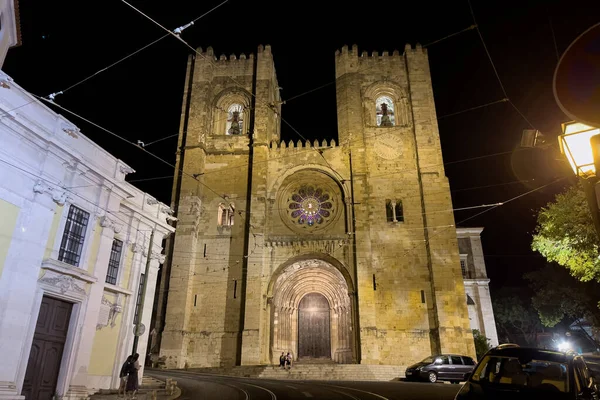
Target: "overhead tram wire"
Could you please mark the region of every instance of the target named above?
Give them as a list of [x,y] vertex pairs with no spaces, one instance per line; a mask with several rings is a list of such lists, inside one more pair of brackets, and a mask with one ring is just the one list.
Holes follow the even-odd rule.
[[508,95],[500,77],[494,62],[488,49],[482,34],[477,23],[473,8],[470,0],[467,0],[472,18],[474,23],[476,27],[477,32],[487,56],[493,69],[495,75],[499,83],[501,89],[505,97],[511,105],[517,112],[527,123],[531,128],[536,129],[535,127],[517,107],[512,101]]
[[229,201],[223,196],[202,182],[196,177],[184,171],[183,168],[179,171],[176,166],[155,154],[150,152],[137,144],[94,122],[62,106],[51,100],[29,93],[33,96],[41,100],[57,107],[86,122],[91,125],[133,146],[150,155],[154,158],[182,173],[198,182],[220,198],[221,198],[229,204]]
[[[214,62],[205,56],[195,48],[182,39],[179,35],[168,29],[152,18],[125,0],[120,1],[125,4],[152,22],[170,35],[174,37],[198,55],[209,62],[214,66]],[[337,172],[328,161],[323,154],[323,151],[311,145],[311,148],[319,154],[332,171]],[[306,142],[310,143],[301,133],[282,117],[280,117],[282,121],[286,123],[298,136]],[[273,104],[268,103],[257,98],[257,97],[254,93],[250,93],[256,100],[267,106],[272,112],[277,113],[277,111],[272,108]],[[239,86],[243,88],[243,85],[231,76],[227,77]]]
[[[429,227],[430,228],[442,228],[441,230],[432,234],[429,238],[429,240],[443,233],[448,229],[452,228],[455,229],[459,228],[459,225],[467,221],[483,214],[503,205],[507,204],[518,199],[542,189],[554,184],[562,180],[566,179],[566,177],[562,177],[533,189],[513,197],[496,205],[489,205],[489,208],[472,216],[466,218],[452,225]],[[197,275],[204,275],[209,276],[206,274],[198,273],[194,273],[188,276],[178,277],[181,278],[188,278]],[[416,248],[416,244],[413,248],[407,250],[404,254],[408,255],[410,250],[411,251]],[[198,254],[202,251],[192,252],[187,252],[183,251],[182,253]],[[223,254],[223,260],[226,260],[229,254]],[[424,240],[416,240],[420,243]],[[389,257],[390,258],[397,258],[397,256]],[[209,255],[217,255],[216,253]],[[417,228],[422,230],[422,227]],[[334,252],[338,250],[340,249],[335,249]],[[189,256],[193,258],[193,255]],[[388,258],[387,256],[382,258]],[[216,261],[218,260],[214,259],[212,260]],[[348,245],[345,244],[343,247]]]
[[[48,98],[53,100],[57,95],[66,93],[68,91],[84,83],[90,79],[132,57],[142,51],[150,47],[170,35],[166,34],[136,50],[133,52],[115,62],[103,68],[83,79],[62,90],[53,93],[47,96]],[[230,0],[224,0],[219,4],[198,17],[191,21],[192,24],[214,11],[229,1]]]
[[[165,164],[171,167],[177,171],[191,178],[220,198],[223,199],[227,206],[231,206],[231,202],[224,195],[220,194],[203,182],[198,179],[198,177],[191,175],[183,170],[182,166],[180,171],[176,166],[153,153],[150,152],[142,147],[102,126],[50,100],[28,92],[30,95],[55,106],[98,128],[123,141],[139,149]],[[246,210],[236,210],[237,214],[244,218],[249,218],[249,216],[243,217],[242,213],[246,212]],[[251,231],[255,228],[250,224],[251,235],[256,236],[256,233]],[[248,257],[253,254],[255,249],[253,249],[248,255]]]
[[[545,188],[567,178],[568,177],[561,177],[550,182],[513,197],[507,200],[500,203],[499,205],[493,206],[471,216],[463,219],[461,221],[454,223],[454,229],[459,228],[459,225],[467,221],[477,217],[483,214],[514,201],[525,196]],[[429,241],[433,238],[445,232],[448,227],[437,232],[435,232],[429,236]],[[410,251],[415,250],[416,246],[411,249],[406,251],[404,255],[408,255]]]
[[[311,93],[334,84],[337,82],[337,78],[329,82],[308,90],[297,95],[291,97],[283,101],[284,104],[295,99]],[[424,48],[445,40],[467,31],[471,30],[476,28],[476,25],[471,25],[471,26],[441,38],[422,46]],[[376,67],[374,66],[369,66],[362,69],[358,69],[357,73],[361,73]]]

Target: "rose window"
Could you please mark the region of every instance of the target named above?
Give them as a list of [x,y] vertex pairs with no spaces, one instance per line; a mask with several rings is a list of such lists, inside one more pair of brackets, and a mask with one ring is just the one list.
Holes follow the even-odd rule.
[[292,220],[298,225],[311,227],[315,225],[320,225],[327,221],[333,214],[333,204],[331,201],[330,195],[320,188],[311,186],[303,186],[293,193],[288,203],[289,213]]

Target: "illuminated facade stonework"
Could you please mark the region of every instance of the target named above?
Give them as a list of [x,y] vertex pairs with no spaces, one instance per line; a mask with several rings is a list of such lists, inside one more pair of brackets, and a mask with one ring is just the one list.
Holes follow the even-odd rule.
[[[189,60],[177,157],[178,167],[184,169],[174,183],[173,196],[178,222],[170,259],[162,276],[155,321],[158,336],[153,348],[170,368],[267,364],[277,363],[281,352],[289,352],[299,360],[326,359],[339,363],[406,365],[436,352],[474,355],[473,337],[470,327],[448,181],[444,171],[427,54],[424,48],[407,45],[403,53],[359,53],[357,47],[344,47],[335,55],[338,129],[336,141],[281,141],[281,100],[270,46],[259,46],[257,54],[216,58],[211,47]],[[225,225],[219,223],[224,207],[234,206],[233,222]],[[231,130],[231,123],[244,122]]]

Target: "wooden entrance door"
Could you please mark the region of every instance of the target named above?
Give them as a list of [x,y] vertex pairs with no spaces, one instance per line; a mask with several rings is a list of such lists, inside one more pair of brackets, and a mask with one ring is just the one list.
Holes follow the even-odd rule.
[[324,296],[318,293],[310,293],[303,297],[299,304],[298,319],[298,358],[331,358],[330,329],[330,310],[328,301]]
[[72,304],[44,296],[41,304],[25,377],[22,393],[27,400],[51,400],[56,390],[56,386],[65,343],[67,335],[72,308]]

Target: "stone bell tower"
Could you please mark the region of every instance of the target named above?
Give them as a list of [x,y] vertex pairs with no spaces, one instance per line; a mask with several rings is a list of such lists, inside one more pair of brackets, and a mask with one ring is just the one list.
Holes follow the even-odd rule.
[[166,357],[166,366],[180,368],[189,365],[205,365],[222,366],[240,364],[244,320],[245,286],[248,254],[255,245],[256,230],[251,231],[250,206],[254,187],[264,186],[268,142],[280,140],[280,95],[270,46],[260,45],[257,54],[222,56],[217,59],[210,46],[202,55],[190,57],[187,70],[177,156],[177,169],[181,169],[174,182],[173,195],[178,223],[171,250],[172,256],[163,273],[157,308],[156,327],[160,337],[160,355]]
[[474,354],[473,336],[470,329],[448,180],[445,176],[427,52],[419,44],[414,48],[407,44],[403,53],[359,53],[356,45],[349,49],[346,45],[335,55],[339,146],[348,146],[351,167],[355,227],[354,232],[359,310],[361,362],[371,364],[393,359],[410,362],[435,353]]

